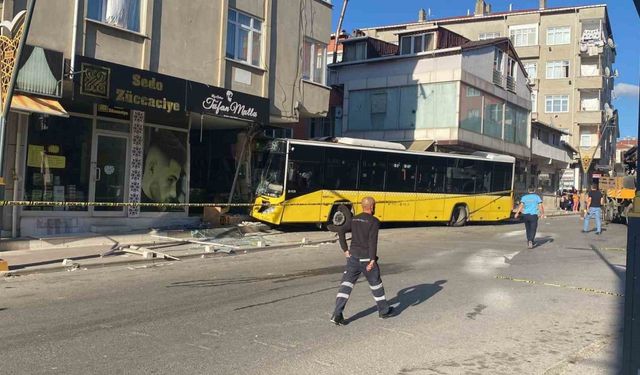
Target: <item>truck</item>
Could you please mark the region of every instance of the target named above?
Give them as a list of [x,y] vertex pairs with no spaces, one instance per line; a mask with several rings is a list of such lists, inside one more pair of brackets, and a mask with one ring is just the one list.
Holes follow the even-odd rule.
[[604,193],[605,199],[605,204],[603,208],[604,219],[609,222],[613,222],[628,223],[628,215],[633,207],[633,202],[636,192],[637,164],[637,145],[623,153],[623,163],[624,171],[618,174],[614,177],[601,177],[599,180],[599,188]]

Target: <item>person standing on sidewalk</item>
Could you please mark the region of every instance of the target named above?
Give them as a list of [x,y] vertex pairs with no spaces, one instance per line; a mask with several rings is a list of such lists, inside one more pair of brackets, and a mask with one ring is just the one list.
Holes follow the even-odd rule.
[[535,194],[535,189],[532,185],[528,190],[528,194],[524,195],[521,199],[520,204],[515,215],[516,220],[518,218],[521,212],[523,212],[523,219],[525,226],[528,248],[531,249],[535,246],[535,237],[537,230],[539,215],[544,218],[544,209],[542,200],[539,195]]
[[602,206],[604,202],[604,198],[602,194],[599,190],[597,184],[592,184],[591,189],[588,194],[586,200],[585,214],[582,233],[587,233],[589,230],[589,222],[592,217],[595,219],[596,229],[595,235],[600,235],[602,231],[602,225],[601,221],[602,215]]
[[[387,318],[391,316],[393,309],[387,302],[380,274],[380,269],[377,263],[377,246],[380,221],[373,216],[375,209],[375,200],[371,197],[366,197],[361,201],[362,213],[355,216],[347,223],[340,228],[338,232],[340,245],[347,259],[346,268],[338,291],[334,313],[330,321],[337,325],[344,324],[345,320],[343,314],[345,307],[356,282],[362,272],[365,275],[376,302],[380,318]],[[348,231],[352,232],[351,250],[348,246],[345,236]]]

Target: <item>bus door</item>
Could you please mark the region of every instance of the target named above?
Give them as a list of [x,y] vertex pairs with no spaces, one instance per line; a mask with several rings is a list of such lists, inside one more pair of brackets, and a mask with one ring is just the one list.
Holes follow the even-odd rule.
[[294,144],[290,144],[289,154],[286,172],[286,187],[285,204],[281,223],[310,222],[308,223],[320,222],[320,213],[322,198],[322,183],[324,179],[323,173],[324,153],[324,148],[316,146]]
[[414,217],[416,221],[441,221],[450,219],[444,216],[446,163],[446,159],[439,157],[427,156],[429,157],[421,157],[418,164],[418,169],[416,177],[416,205]]
[[412,155],[398,154],[389,154],[387,162],[387,170],[385,186],[385,204],[384,221],[413,221],[414,219],[416,204],[416,194],[415,189],[417,165],[417,157]]
[[386,206],[384,202],[385,198],[384,188],[386,171],[386,154],[382,152],[377,152],[363,151],[361,155],[360,168],[359,166],[358,192],[357,203],[354,208],[356,213],[361,213],[361,208],[359,202],[365,197],[370,196],[374,198],[377,202],[374,215],[381,221],[385,220],[384,215]]

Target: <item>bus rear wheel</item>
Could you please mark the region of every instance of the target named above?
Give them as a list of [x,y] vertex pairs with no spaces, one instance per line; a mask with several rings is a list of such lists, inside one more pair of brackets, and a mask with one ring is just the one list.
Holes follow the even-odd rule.
[[329,229],[334,231],[342,227],[350,220],[351,220],[353,215],[350,208],[345,205],[337,205],[333,210],[330,216],[328,226]]
[[460,227],[465,225],[468,219],[468,211],[466,206],[462,205],[458,205],[454,207],[449,224],[449,226],[456,227]]

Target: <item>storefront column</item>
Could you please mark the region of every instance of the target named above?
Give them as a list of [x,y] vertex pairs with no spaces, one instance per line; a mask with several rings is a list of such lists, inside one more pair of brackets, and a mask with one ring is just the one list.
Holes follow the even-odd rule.
[[[143,170],[144,127],[145,117],[145,112],[137,110],[131,110],[131,137],[132,141],[131,148],[130,173],[129,184],[129,202],[134,203],[139,203],[141,200],[141,186]],[[128,217],[138,217],[140,213],[140,206],[136,207],[128,207]]]

